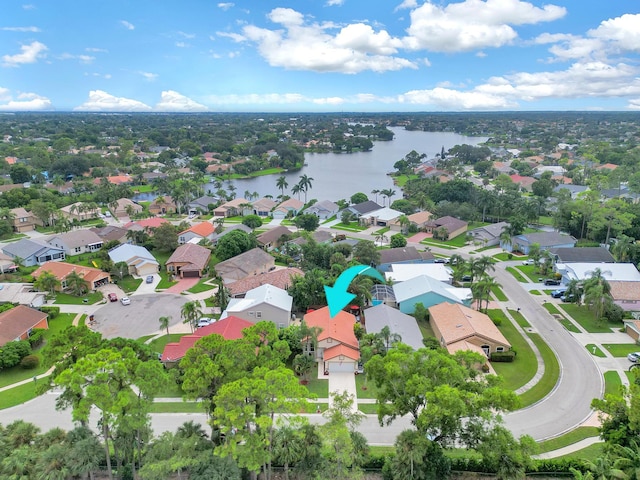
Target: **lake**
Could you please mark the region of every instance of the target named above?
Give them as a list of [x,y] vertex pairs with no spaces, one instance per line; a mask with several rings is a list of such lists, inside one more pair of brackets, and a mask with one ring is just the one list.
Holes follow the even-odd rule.
[[[471,137],[449,132],[434,132],[408,131],[401,127],[389,127],[394,133],[394,141],[376,141],[371,152],[360,152],[348,154],[330,153],[305,153],[305,165],[300,171],[284,173],[289,185],[284,194],[291,195],[290,189],[299,181],[299,177],[304,174],[313,179],[312,185],[307,194],[307,199],[330,200],[348,199],[353,194],[361,191],[375,201],[375,196],[371,195],[371,190],[393,189],[397,193],[391,200],[401,198],[401,189],[393,185],[393,180],[387,173],[393,171],[393,165],[412,150],[431,158],[440,152],[444,146],[445,151],[455,146],[463,144],[476,145],[486,142],[489,137]],[[275,199],[281,192],[276,186],[276,180],[281,175],[268,175],[232,181],[236,188],[236,197],[244,196],[244,191],[258,192],[259,196],[272,195]],[[204,186],[206,191],[216,192],[215,186],[210,183]],[[150,200],[149,194],[142,194],[133,200]],[[378,197],[379,202],[383,201],[383,197]],[[304,200],[304,193],[300,199]]]

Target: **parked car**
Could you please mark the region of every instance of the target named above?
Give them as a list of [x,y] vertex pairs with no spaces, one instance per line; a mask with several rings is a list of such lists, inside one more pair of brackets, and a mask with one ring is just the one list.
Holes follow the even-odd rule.
[[559,298],[563,296],[566,293],[567,289],[565,288],[559,288],[561,289],[554,290],[551,294],[552,297],[555,298]]
[[122,297],[120,300],[123,306],[124,305],[130,305],[131,302],[129,298],[125,296],[126,297]]
[[634,353],[629,353],[627,356],[628,360],[634,363],[640,361],[640,352],[632,352]]
[[153,283],[154,279],[154,276],[152,275],[150,275],[146,277],[146,283],[148,284]]
[[544,281],[544,285],[551,285],[556,286],[561,284],[561,282],[560,280],[552,279],[545,279]]
[[469,275],[465,275],[460,279],[464,282],[470,282],[472,279],[473,278]]
[[109,301],[112,302],[116,302],[118,299],[116,294],[114,293],[109,293],[108,296]]
[[572,302],[574,298],[574,294],[568,294],[570,295],[563,294],[560,298],[561,301],[564,302]]
[[532,259],[527,259],[522,262],[523,265],[534,265],[535,263],[536,262]]
[[214,322],[214,319],[208,317],[204,317],[200,319],[199,319],[196,325],[198,328],[207,326]]

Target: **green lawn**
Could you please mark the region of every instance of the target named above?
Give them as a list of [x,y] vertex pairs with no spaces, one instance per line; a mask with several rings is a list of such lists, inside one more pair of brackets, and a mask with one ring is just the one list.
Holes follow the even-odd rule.
[[374,235],[384,235],[387,233],[391,230],[390,227],[384,227],[374,232]]
[[150,413],[204,413],[204,407],[198,402],[194,402],[191,401],[187,402],[157,402],[153,403]]
[[532,295],[541,295],[541,292],[537,290],[531,290],[528,292]]
[[368,229],[371,226],[364,226],[360,225],[357,221],[355,222],[351,222],[347,225],[346,225],[342,223],[338,223],[331,228],[335,229],[354,232],[360,232]]
[[144,344],[146,341],[156,336],[154,335],[147,335],[142,337],[141,337],[137,339],[137,341]]
[[528,281],[516,268],[512,267],[507,267],[506,270],[514,276],[518,282],[523,283],[529,283]]
[[533,351],[529,345],[515,327],[505,315],[502,310],[494,309],[488,311],[488,314],[492,320],[500,320],[502,324],[498,327],[517,353],[516,357],[512,363],[502,362],[492,362],[492,365],[498,375],[502,376],[505,382],[505,388],[512,390],[516,390],[524,385],[531,380],[537,371],[537,360]]
[[551,314],[560,314],[560,312],[553,303],[545,302],[544,304],[543,302],[543,307]]
[[508,311],[516,321],[521,328],[528,328],[532,326],[529,323],[519,311],[511,309],[508,309]]
[[191,293],[199,293],[214,289],[216,285],[209,284],[204,282],[209,281],[211,281],[211,278],[205,278],[200,280],[197,284],[187,291]]
[[32,382],[28,383],[2,392],[0,396],[0,409],[3,409],[19,405],[36,397],[35,389],[36,385]]
[[166,271],[163,271],[159,272],[161,279],[157,286],[156,285],[156,290],[165,290],[179,282],[175,281],[170,281],[168,275]]
[[585,330],[590,333],[611,333],[611,329],[615,327],[614,325],[607,322],[597,322],[592,312],[588,310],[585,306],[569,303],[564,303],[561,307],[565,312],[579,324]]
[[540,216],[538,219],[538,224],[542,225],[546,225],[549,226],[553,225],[553,217],[549,216]]
[[366,379],[366,375],[360,374],[355,377],[356,382],[357,398],[376,399],[376,387],[371,379]]
[[608,371],[604,373],[605,387],[605,394],[615,394],[619,393],[619,390],[622,383],[621,379],[617,371]]
[[599,436],[599,432],[597,427],[579,427],[565,434],[548,440],[542,441],[538,443],[539,449],[539,453],[549,452],[555,450],[574,444],[584,439]]
[[429,322],[425,321],[418,321],[418,325],[423,336],[423,338],[434,337],[435,337],[435,335],[431,326]]
[[639,368],[635,368],[631,371],[628,370],[624,372],[630,384],[633,384],[636,380],[636,376],[640,371],[637,369]]
[[495,286],[491,288],[493,295],[498,299],[496,300],[504,302],[508,301],[508,297],[504,294],[500,287],[496,286]]
[[589,446],[585,448],[578,451],[567,454],[556,459],[580,459],[593,461],[595,459],[603,456],[605,446],[604,442],[600,442]]
[[121,281],[119,278],[115,278],[114,281],[125,293],[130,293],[135,292],[142,282],[144,280],[141,278],[135,278],[130,275],[126,275]]
[[640,347],[635,344],[603,344],[602,346],[608,351],[610,352],[612,356],[620,358],[621,357],[626,357],[630,353],[640,351]]
[[149,344],[153,351],[161,353],[164,349],[167,343],[179,342],[180,338],[187,334],[181,333],[175,334],[164,335],[150,342]]
[[466,232],[451,239],[444,241],[431,238],[420,243],[424,243],[428,242],[436,246],[448,247],[452,248],[456,247],[462,247],[466,245]]
[[[311,378],[306,386],[310,393],[315,395],[317,399],[318,398],[329,398],[328,383],[328,379],[320,379],[316,378]],[[311,374],[311,377],[315,377],[315,372]]]
[[557,318],[558,322],[562,324],[564,328],[571,332],[576,333],[581,333],[581,330],[571,321],[559,314]]
[[137,185],[133,187],[132,188],[134,192],[145,193],[151,192],[155,191],[155,186],[153,185],[148,184],[146,185]]
[[[529,258],[526,256],[519,256],[512,254],[514,253],[506,252],[502,252],[497,254],[492,257],[493,258],[499,261],[519,260]],[[495,247],[489,247],[492,248],[497,248]]]
[[[56,292],[56,298],[53,304],[83,305],[81,304],[94,304],[98,302],[103,300],[102,292],[90,292],[85,295],[80,297],[65,293],[61,292]],[[87,302],[84,302],[84,299],[87,299]]]
[[358,410],[365,414],[377,414],[377,404],[369,404],[359,403],[358,406]]
[[540,400],[550,393],[557,383],[560,375],[560,368],[558,360],[553,352],[539,335],[534,333],[528,333],[529,336],[539,350],[545,365],[545,371],[539,382],[532,388],[520,396],[523,408]]
[[589,352],[590,353],[595,356],[601,358],[605,358],[606,356],[600,349],[597,345],[593,344],[589,344],[585,345],[585,347]]

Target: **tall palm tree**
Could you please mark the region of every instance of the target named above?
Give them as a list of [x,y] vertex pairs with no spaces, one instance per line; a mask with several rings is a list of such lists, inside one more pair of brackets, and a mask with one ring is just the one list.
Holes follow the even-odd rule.
[[290,425],[283,425],[274,432],[273,439],[273,454],[274,460],[282,464],[284,469],[284,479],[289,480],[289,469],[290,465],[299,463],[304,458],[305,450],[300,430]]
[[294,185],[293,186],[291,190],[291,191],[293,195],[297,195],[299,201],[300,197],[300,194],[303,190],[300,184],[299,183]]
[[387,352],[394,344],[402,342],[402,338],[399,334],[391,332],[389,326],[384,326],[381,330],[377,335],[380,337],[383,343]]
[[380,191],[380,193],[387,201],[387,206],[389,206],[390,200],[390,198],[394,196],[396,193],[396,191],[392,189],[384,189]]
[[79,296],[83,295],[88,292],[88,285],[84,278],[74,271],[66,276],[65,280],[66,284],[66,288],[70,291],[72,295]]
[[188,323],[191,327],[193,333],[197,320],[202,316],[202,312],[200,304],[198,301],[191,301],[184,304],[181,309],[181,316],[183,320],[183,323],[187,324]]
[[167,335],[169,335],[169,325],[172,318],[171,316],[160,316],[159,319],[160,329],[166,329]]
[[59,288],[61,283],[53,273],[45,271],[34,281],[34,286],[37,290],[46,291],[53,295],[54,295],[56,290]]
[[277,188],[281,190],[281,195],[284,196],[284,191],[288,186],[289,185],[285,176],[281,176],[276,180],[276,184]]
[[375,195],[375,201],[377,204],[378,198],[378,194],[380,194],[380,190],[378,189],[374,189],[370,192]]
[[312,188],[312,182],[315,178],[310,177],[305,174],[304,174],[299,177],[301,178],[300,179],[299,184],[304,192],[305,196],[305,205],[307,202],[307,194],[308,190]]
[[398,224],[399,224],[401,228],[401,232],[406,235],[409,227],[411,223],[407,215],[401,215],[398,219]]

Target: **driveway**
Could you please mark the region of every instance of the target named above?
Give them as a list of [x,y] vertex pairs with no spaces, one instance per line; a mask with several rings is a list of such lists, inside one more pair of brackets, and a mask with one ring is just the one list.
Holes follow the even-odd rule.
[[153,279],[153,283],[146,283],[147,276],[142,277],[143,282],[139,286],[135,292],[134,295],[143,294],[150,294],[155,293],[155,289],[162,278],[157,274],[152,275]]
[[181,323],[181,306],[189,300],[185,296],[164,293],[149,295],[136,295],[131,298],[131,304],[126,306],[118,302],[109,302],[94,312],[96,322],[95,330],[103,334],[104,338],[112,338],[119,337],[135,339],[148,335],[154,334],[159,331],[159,324],[158,319],[162,316],[171,316],[170,326]]
[[163,292],[168,293],[175,293],[179,294],[184,291],[189,289],[196,285],[201,279],[199,278],[182,278],[174,285],[170,287]]

